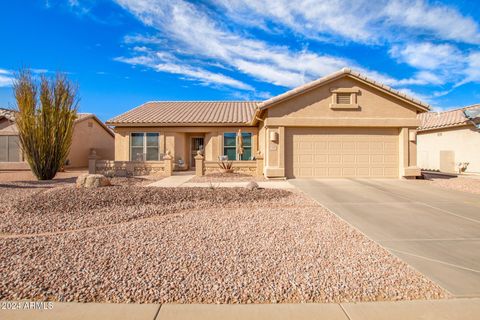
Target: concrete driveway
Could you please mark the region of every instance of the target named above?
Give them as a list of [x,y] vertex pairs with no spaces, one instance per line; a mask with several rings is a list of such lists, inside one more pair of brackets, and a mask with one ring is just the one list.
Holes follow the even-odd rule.
[[456,297],[480,296],[480,196],[466,193],[429,186],[421,181],[348,179],[328,180],[299,180],[290,180],[290,182],[308,194],[369,237],[449,291]]

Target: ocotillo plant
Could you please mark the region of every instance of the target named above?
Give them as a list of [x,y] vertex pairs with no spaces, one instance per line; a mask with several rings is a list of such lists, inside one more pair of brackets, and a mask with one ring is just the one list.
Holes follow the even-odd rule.
[[63,74],[58,73],[55,78],[50,79],[45,76],[41,77],[39,86],[28,70],[20,70],[14,82],[14,90],[18,111],[15,119],[18,130],[20,143],[25,157],[32,171],[39,180],[48,180],[53,179],[58,171],[63,167],[69,152],[72,140],[74,123],[77,116],[77,90],[70,80]]

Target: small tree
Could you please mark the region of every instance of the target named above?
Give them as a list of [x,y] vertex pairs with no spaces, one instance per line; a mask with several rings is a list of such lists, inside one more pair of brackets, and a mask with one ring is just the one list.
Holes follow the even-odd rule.
[[42,75],[39,89],[29,70],[20,70],[14,82],[14,94],[16,99],[18,111],[16,119],[21,146],[27,161],[32,171],[39,180],[52,180],[58,171],[63,167],[69,152],[72,140],[74,123],[76,119],[78,101],[76,97],[76,90],[71,81],[63,74],[58,73],[54,79],[49,79]]

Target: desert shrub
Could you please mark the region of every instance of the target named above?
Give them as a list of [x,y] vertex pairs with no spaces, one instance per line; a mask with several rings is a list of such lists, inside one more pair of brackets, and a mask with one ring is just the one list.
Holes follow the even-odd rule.
[[54,178],[56,174],[66,162],[72,140],[74,123],[77,116],[77,106],[76,89],[64,74],[57,74],[53,80],[42,75],[39,86],[28,70],[21,70],[14,83],[14,93],[17,104],[18,112],[16,116],[16,124],[18,128],[20,143],[25,157],[32,171],[39,180],[49,180]]

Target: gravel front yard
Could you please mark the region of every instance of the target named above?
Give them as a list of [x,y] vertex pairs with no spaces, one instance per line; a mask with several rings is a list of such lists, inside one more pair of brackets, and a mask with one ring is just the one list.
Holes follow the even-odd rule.
[[480,178],[469,178],[465,177],[449,178],[438,178],[432,175],[428,176],[427,174],[427,179],[423,180],[427,183],[439,187],[460,191],[472,193],[476,194],[480,194]]
[[[21,181],[27,182],[32,181],[37,182],[36,178],[32,172],[28,170],[23,170],[21,171],[0,171],[0,183],[4,182]],[[70,171],[62,172],[58,172],[54,180],[49,182],[48,181],[42,182],[45,184],[51,184],[52,182],[56,183],[63,182],[68,182],[75,181],[74,179],[80,175],[88,172],[85,170],[74,170]]]
[[[0,300],[28,299],[93,302],[261,303],[366,301],[440,298],[448,296],[446,292],[328,211],[302,194],[279,190],[265,190],[251,191],[231,188],[169,189],[132,186],[117,186],[94,190],[76,189],[71,186],[48,188],[24,188],[19,184],[11,183],[0,186],[0,193],[9,193],[11,205],[0,212],[1,232],[9,234],[0,237]],[[31,233],[63,231],[68,232],[45,235]]]

